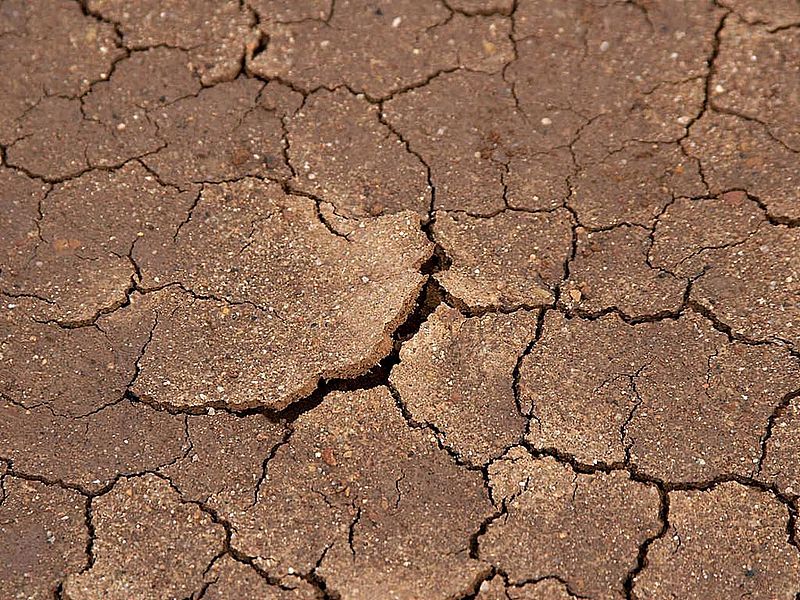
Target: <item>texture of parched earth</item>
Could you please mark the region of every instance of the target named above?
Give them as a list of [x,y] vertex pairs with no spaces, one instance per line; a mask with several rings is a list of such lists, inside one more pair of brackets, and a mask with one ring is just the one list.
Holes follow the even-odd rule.
[[791,0],[0,0],[0,600],[523,600],[800,599],[800,3]]

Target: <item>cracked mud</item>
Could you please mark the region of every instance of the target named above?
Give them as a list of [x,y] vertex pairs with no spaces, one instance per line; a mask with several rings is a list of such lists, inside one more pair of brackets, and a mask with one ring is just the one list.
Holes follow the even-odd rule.
[[800,10],[795,0],[435,0],[168,0],[0,0],[0,507],[0,600],[371,600],[752,599],[800,599],[800,150]]

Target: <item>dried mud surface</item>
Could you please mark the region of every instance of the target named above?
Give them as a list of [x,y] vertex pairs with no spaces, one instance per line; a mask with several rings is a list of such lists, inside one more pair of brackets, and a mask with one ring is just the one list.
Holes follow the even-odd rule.
[[331,600],[800,599],[800,93],[800,5],[794,0],[304,0],[0,0],[0,519],[0,600]]

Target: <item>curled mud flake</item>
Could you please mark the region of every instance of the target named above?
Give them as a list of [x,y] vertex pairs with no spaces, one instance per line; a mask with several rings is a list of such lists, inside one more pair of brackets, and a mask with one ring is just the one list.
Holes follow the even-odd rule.
[[775,483],[780,491],[790,497],[800,496],[800,459],[797,452],[800,442],[800,396],[795,395],[785,405],[777,409],[771,426],[764,438],[765,447],[762,462],[759,469],[759,478],[768,483]]
[[800,171],[797,153],[792,151],[769,135],[763,125],[734,116],[709,112],[691,128],[689,137],[683,143],[688,153],[699,160],[711,193],[718,194],[731,189],[745,190],[762,201],[770,216],[780,221],[790,221],[800,219],[800,204],[797,199],[797,190],[800,183]]
[[442,434],[444,443],[467,462],[479,466],[486,463],[520,438],[527,422],[517,409],[514,396],[514,371],[518,358],[535,335],[537,312],[520,312],[510,315],[494,314],[476,318],[464,318],[454,309],[441,305],[422,326],[419,333],[401,348],[399,364],[393,369],[391,378],[414,422],[431,423]]
[[436,191],[436,209],[467,211],[474,214],[491,215],[505,207],[504,198],[515,208],[534,210],[550,209],[561,205],[568,192],[566,178],[572,171],[572,159],[565,147],[554,151],[555,146],[566,143],[571,135],[563,136],[555,132],[556,127],[529,122],[516,106],[512,88],[498,74],[492,75],[462,71],[442,75],[425,86],[395,97],[384,104],[386,119],[408,142],[411,149],[419,154],[431,170],[431,179]]
[[624,225],[611,230],[594,233],[579,229],[576,256],[570,267],[570,276],[565,285],[561,301],[566,308],[583,313],[595,314],[615,307],[629,317],[644,317],[677,312],[682,305],[685,282],[667,273],[655,269],[648,264],[649,232],[643,228]]
[[3,74],[3,84],[0,90],[0,144],[11,144],[16,137],[13,133],[18,119],[45,96],[77,97],[88,90],[94,82],[104,79],[112,71],[112,64],[125,53],[117,46],[113,26],[83,15],[79,3],[66,0],[14,0],[5,2],[0,9],[0,70]]
[[186,449],[183,417],[155,411],[148,407],[123,401],[104,408],[93,414],[79,418],[54,416],[49,406],[28,410],[0,399],[0,455],[13,460],[16,469],[24,473],[33,473],[51,480],[58,480],[91,492],[97,492],[105,488],[119,475],[154,470],[181,457]]
[[162,470],[181,491],[184,498],[200,501],[226,518],[235,512],[245,510],[255,502],[259,488],[266,476],[265,461],[269,461],[271,454],[285,438],[286,432],[284,426],[271,422],[260,414],[242,417],[210,410],[208,415],[188,417],[188,433],[191,444],[191,451],[179,460]]
[[[763,122],[774,135],[796,151],[800,151],[800,128],[797,116],[800,111],[800,100],[797,83],[800,79],[800,28],[796,27],[772,33],[761,27],[754,27],[732,18],[721,33],[720,49],[710,86],[712,107]],[[796,9],[798,14],[796,23],[800,24],[800,9]]]
[[675,197],[693,197],[705,194],[697,162],[685,156],[677,145],[636,143],[627,144],[621,151],[610,154],[601,161],[587,164],[581,168],[572,182],[572,194],[569,203],[576,211],[582,225],[593,228],[606,227],[622,224],[634,224],[650,227],[656,218]]
[[262,487],[258,503],[246,515],[234,519],[233,547],[255,557],[258,565],[274,576],[308,572],[322,558],[316,573],[345,600],[387,597],[402,599],[455,597],[489,569],[469,556],[470,536],[492,511],[479,473],[458,468],[445,451],[439,449],[427,430],[409,429],[387,388],[380,387],[357,392],[329,394],[321,404],[298,418],[289,444],[282,446],[269,464],[269,477]]
[[344,84],[351,89],[377,99],[389,97],[397,91],[423,84],[441,72],[462,67],[478,71],[499,72],[513,55],[510,37],[510,20],[499,16],[469,18],[460,14],[451,15],[444,5],[423,0],[404,0],[377,8],[365,0],[355,0],[336,5],[327,23],[315,19],[294,23],[282,23],[262,18],[260,29],[270,39],[266,49],[248,60],[247,68],[256,75],[270,79],[277,78],[288,81],[306,90],[324,87],[331,89]]
[[643,473],[669,481],[698,481],[732,473],[750,477],[759,460],[761,437],[775,406],[800,383],[800,368],[787,351],[773,346],[752,346],[727,340],[726,336],[712,328],[709,322],[691,313],[679,319],[629,326],[612,314],[592,321],[578,319],[568,320],[553,312],[546,317],[542,337],[522,364],[520,384],[522,406],[535,416],[528,439],[536,448],[552,448],[572,454],[582,463],[629,461]]
[[743,244],[722,249],[717,252],[713,266],[693,285],[691,298],[737,335],[753,340],[782,340],[794,347],[800,347],[800,251],[800,229],[781,226],[765,226],[749,237]]
[[741,245],[761,227],[766,223],[762,209],[742,192],[729,192],[716,197],[697,199],[682,198],[675,201],[659,218],[654,231],[650,257],[652,265],[681,277],[694,278],[707,271],[715,269],[726,249]]
[[426,216],[430,205],[430,191],[425,167],[386,126],[379,121],[378,107],[342,89],[333,92],[321,91],[309,98],[304,107],[288,124],[289,155],[296,174],[295,181],[297,187],[335,205],[338,214],[355,217],[375,216],[409,209]]
[[632,481],[626,472],[586,474],[575,473],[570,467],[551,458],[536,459],[529,455],[517,457],[513,462],[500,461],[489,467],[490,482],[508,468],[518,474],[519,485],[505,500],[506,516],[491,523],[479,540],[479,555],[507,574],[510,582],[517,585],[553,576],[568,584],[571,594],[594,598],[624,598],[624,583],[628,572],[636,566],[639,548],[648,539],[656,535],[662,526],[659,517],[660,500],[657,488]]
[[268,94],[262,99],[261,92],[267,89],[263,83],[253,79],[241,78],[204,89],[196,96],[184,98],[154,112],[153,117],[166,146],[157,153],[144,157],[144,162],[166,182],[183,187],[193,182],[214,182],[252,176],[268,178],[287,178],[290,170],[283,160],[283,135],[280,112],[274,102],[284,100],[293,103],[293,98]]
[[555,286],[563,278],[564,264],[570,252],[572,240],[571,221],[568,211],[560,209],[553,212],[531,213],[507,211],[488,219],[470,216],[462,213],[439,213],[433,227],[434,235],[452,262],[450,269],[436,274],[436,278],[457,303],[472,311],[479,312],[492,309],[511,310],[523,307],[537,307],[552,303]]
[[171,0],[166,3],[155,0],[143,0],[132,4],[123,0],[87,0],[87,7],[91,12],[117,24],[122,33],[125,46],[131,49],[141,49],[160,45],[185,49],[190,54],[186,65],[199,74],[204,85],[208,86],[233,79],[240,71],[246,48],[252,41],[251,29],[252,19],[241,3],[230,0],[218,2],[210,0]]
[[0,393],[4,402],[10,402],[23,409],[32,409],[42,406],[53,414],[70,417],[88,414],[122,397],[128,384],[134,376],[136,361],[146,342],[151,321],[130,322],[124,310],[103,319],[104,330],[94,327],[66,329],[53,324],[36,322],[27,315],[31,301],[24,299],[9,301],[6,297],[0,308]]
[[721,5],[731,9],[742,19],[748,23],[766,25],[769,29],[786,28],[800,23],[800,5],[794,0],[719,0]]
[[109,600],[135,598],[187,598],[202,586],[204,571],[214,558],[223,551],[225,532],[222,526],[213,522],[211,517],[196,504],[184,502],[168,482],[154,475],[145,476],[120,480],[110,492],[92,500],[91,519],[95,535],[92,551],[94,559],[88,570],[70,575],[64,582],[63,593],[65,600]]
[[143,286],[160,286],[177,282],[192,292],[193,302],[182,301],[158,323],[133,391],[150,401],[182,408],[225,405],[241,408],[260,405],[278,409],[313,392],[320,378],[351,377],[360,374],[392,350],[391,334],[410,312],[424,279],[418,270],[433,249],[419,229],[419,215],[407,212],[361,221],[348,236],[332,233],[320,219],[313,200],[285,195],[280,186],[252,179],[206,188],[188,222],[181,229],[173,242],[160,249],[141,246]]
[[663,537],[654,541],[647,554],[646,566],[636,577],[633,585],[634,597],[659,599],[676,598],[745,597],[757,600],[793,600],[800,585],[800,557],[797,550],[787,539],[787,509],[772,494],[743,486],[737,483],[725,483],[706,491],[676,491],[669,494],[669,528]]
[[3,574],[0,578],[0,595],[4,598],[24,598],[28,600],[49,600],[54,597],[59,584],[68,573],[78,571],[85,565],[88,536],[85,520],[85,498],[73,491],[53,485],[7,476],[3,479],[5,498],[0,505],[0,562],[3,566]]
[[297,577],[287,577],[279,583],[272,583],[267,580],[250,565],[238,562],[229,556],[225,556],[215,562],[204,578],[208,585],[202,597],[205,600],[318,600],[319,596],[318,590],[305,581]]

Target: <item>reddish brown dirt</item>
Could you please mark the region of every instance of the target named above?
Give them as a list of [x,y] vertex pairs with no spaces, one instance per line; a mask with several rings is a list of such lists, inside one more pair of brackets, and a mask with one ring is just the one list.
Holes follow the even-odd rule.
[[523,600],[800,599],[800,126],[800,4],[790,0],[0,0],[0,526],[0,600]]

